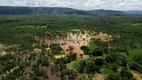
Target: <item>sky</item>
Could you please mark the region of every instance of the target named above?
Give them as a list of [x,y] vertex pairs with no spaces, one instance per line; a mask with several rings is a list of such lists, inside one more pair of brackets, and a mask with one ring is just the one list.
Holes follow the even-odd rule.
[[107,10],[142,10],[142,0],[0,0],[0,6],[23,6],[38,7],[65,7],[77,9],[86,10],[104,9]]

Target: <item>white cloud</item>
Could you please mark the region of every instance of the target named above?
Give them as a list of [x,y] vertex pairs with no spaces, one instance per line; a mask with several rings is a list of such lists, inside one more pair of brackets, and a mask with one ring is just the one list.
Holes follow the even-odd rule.
[[118,10],[142,10],[142,0],[0,0],[0,6],[31,6],[35,7],[33,6],[40,7],[68,7],[73,8],[86,10],[99,9],[103,9]]

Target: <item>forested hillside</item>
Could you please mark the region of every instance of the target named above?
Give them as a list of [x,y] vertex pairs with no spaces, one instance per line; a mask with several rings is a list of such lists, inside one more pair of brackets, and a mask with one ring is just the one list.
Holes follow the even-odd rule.
[[124,16],[129,15],[125,13],[120,11],[106,10],[80,10],[69,8],[52,7],[16,7],[4,6],[0,6],[0,14],[3,15],[32,15],[30,14],[35,15],[39,14],[46,15],[80,15],[95,16]]

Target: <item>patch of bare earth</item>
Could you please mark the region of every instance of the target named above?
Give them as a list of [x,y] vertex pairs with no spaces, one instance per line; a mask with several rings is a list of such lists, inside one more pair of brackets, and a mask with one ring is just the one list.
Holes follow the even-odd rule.
[[112,36],[102,32],[101,32],[97,35],[91,37],[95,39],[100,39],[102,41],[107,42],[112,40]]
[[142,80],[142,78],[139,76],[142,76],[142,74],[139,74],[133,71],[132,70],[132,74],[136,80]]
[[0,44],[0,55],[4,55],[8,52],[5,52],[5,48],[6,48],[4,45]]
[[37,48],[35,48],[34,51],[36,53],[41,53],[43,51],[41,49]]
[[[76,29],[78,30],[71,30],[70,32],[66,33],[66,36],[62,36],[61,38],[58,38],[59,36],[56,38],[52,39],[44,37],[43,39],[43,37],[38,40],[40,40],[40,44],[44,44],[49,45],[53,43],[55,43],[60,44],[60,45],[63,49],[63,50],[65,53],[65,55],[55,55],[55,58],[59,58],[64,57],[70,53],[69,47],[72,47],[73,48],[72,52],[74,53],[78,53],[77,54],[79,57],[81,53],[82,54],[84,55],[84,52],[79,48],[82,46],[87,46],[90,41],[90,40],[96,38],[94,39],[99,39],[105,42],[112,40],[112,36],[102,32],[98,33],[92,31],[92,32],[88,30],[82,30]],[[35,38],[38,39],[38,37]],[[93,35],[96,34],[95,36]],[[38,51],[40,50],[35,50]]]
[[105,77],[101,74],[95,74],[94,78],[92,79],[95,80],[105,80]]
[[59,73],[56,73],[52,74],[51,71],[51,67],[53,66],[49,65],[48,67],[42,67],[42,69],[46,70],[48,74],[49,77],[46,79],[41,79],[44,80],[60,80],[60,78]]
[[66,55],[55,55],[54,57],[57,59],[66,57]]
[[0,46],[0,51],[3,50],[4,47],[1,43]]

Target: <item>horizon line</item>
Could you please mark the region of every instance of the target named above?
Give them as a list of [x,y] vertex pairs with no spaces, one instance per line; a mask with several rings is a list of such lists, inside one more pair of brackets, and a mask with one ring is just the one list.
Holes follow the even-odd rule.
[[102,8],[98,9],[100,8],[96,9],[89,9],[85,10],[87,9],[83,10],[85,9],[80,9],[68,7],[63,7],[49,6],[12,6],[14,5],[10,6],[4,5],[0,5],[0,7],[25,7],[29,8],[27,7],[32,8],[66,8],[78,10],[88,11],[97,10],[105,10],[118,11],[142,11],[142,10],[134,9],[130,10],[130,9],[125,10],[111,9],[100,9]]

